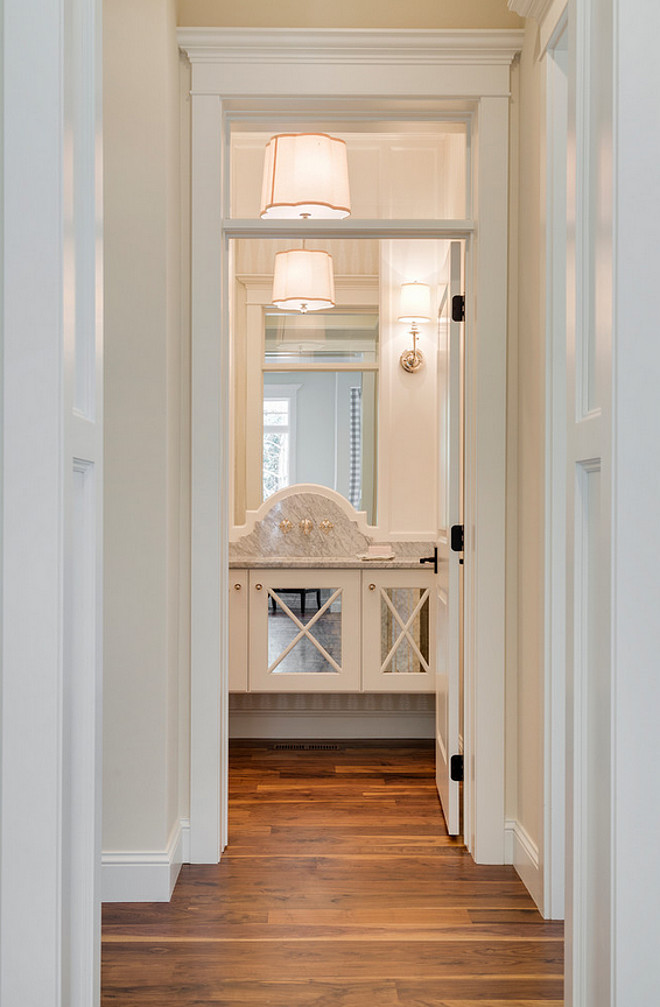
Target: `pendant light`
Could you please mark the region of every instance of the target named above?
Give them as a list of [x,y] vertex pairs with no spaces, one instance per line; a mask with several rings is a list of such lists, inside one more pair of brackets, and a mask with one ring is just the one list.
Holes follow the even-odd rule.
[[[344,141],[324,133],[285,133],[272,136],[266,147],[262,188],[261,215],[262,219],[342,219],[350,214],[350,200],[346,148]],[[304,240],[302,248],[276,253],[274,271],[272,302],[279,309],[305,313],[336,306],[332,256],[326,251],[305,249]]]
[[266,146],[260,216],[264,219],[342,219],[351,214],[346,147],[345,141],[322,133],[285,133],[273,136]]
[[283,310],[291,310],[305,313],[335,306],[335,291],[332,258],[328,252],[320,250],[309,250],[304,248],[277,252],[275,258],[272,301],[274,305]]

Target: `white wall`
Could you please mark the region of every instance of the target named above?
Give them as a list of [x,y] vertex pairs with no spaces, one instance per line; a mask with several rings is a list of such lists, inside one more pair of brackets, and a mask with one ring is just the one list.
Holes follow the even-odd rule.
[[165,852],[179,821],[178,762],[180,494],[181,490],[180,422],[181,383],[179,143],[179,82],[174,0],[113,0],[105,9],[105,96],[106,318],[107,350],[106,367],[105,604],[104,851],[125,856],[112,861],[115,876],[135,851]]

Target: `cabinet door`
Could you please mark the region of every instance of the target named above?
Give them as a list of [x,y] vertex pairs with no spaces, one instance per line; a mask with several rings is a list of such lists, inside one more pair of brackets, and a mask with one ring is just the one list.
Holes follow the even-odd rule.
[[262,570],[250,571],[250,690],[260,692],[354,692],[359,690],[359,571],[341,570]]
[[229,633],[228,646],[229,668],[229,692],[248,692],[248,579],[247,570],[230,569],[229,574],[230,591],[229,596]]
[[435,619],[431,595],[435,577],[427,571],[405,570],[388,571],[364,571],[363,576],[363,689],[370,692],[433,692],[435,687],[432,664],[434,649]]

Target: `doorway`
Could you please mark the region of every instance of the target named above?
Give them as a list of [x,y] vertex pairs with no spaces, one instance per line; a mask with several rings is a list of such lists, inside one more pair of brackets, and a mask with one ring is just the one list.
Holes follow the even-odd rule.
[[[216,862],[225,846],[227,833],[225,791],[228,725],[227,664],[228,467],[229,346],[219,333],[228,333],[228,275],[229,241],[254,236],[261,222],[231,217],[229,202],[229,141],[232,118],[276,113],[284,107],[288,117],[316,115],[425,121],[459,117],[470,120],[469,216],[414,223],[429,239],[473,236],[467,272],[472,292],[468,316],[466,390],[466,618],[466,797],[465,832],[468,848],[478,862],[504,862],[504,565],[506,291],[508,114],[508,69],[520,39],[489,38],[478,57],[440,39],[427,38],[443,66],[415,65],[400,57],[401,42],[393,35],[388,41],[387,84],[380,69],[364,78],[365,52],[345,48],[339,68],[336,51],[317,51],[313,62],[301,58],[298,46],[280,48],[275,78],[257,39],[253,48],[241,41],[233,51],[233,68],[244,63],[249,73],[228,73],[226,46],[218,47],[216,38],[200,45],[199,33],[187,40],[183,31],[179,37],[192,62],[192,322],[193,334],[191,801],[191,861]],[[343,238],[364,237],[364,221],[340,222]],[[338,236],[338,222],[329,222],[315,236],[326,240]],[[276,222],[278,238],[300,237],[287,222]],[[370,224],[371,231],[391,232],[390,221]],[[301,91],[316,96],[310,103],[290,98]],[[383,96],[394,91],[407,97],[394,101]],[[406,234],[406,221],[398,221],[400,233]]]

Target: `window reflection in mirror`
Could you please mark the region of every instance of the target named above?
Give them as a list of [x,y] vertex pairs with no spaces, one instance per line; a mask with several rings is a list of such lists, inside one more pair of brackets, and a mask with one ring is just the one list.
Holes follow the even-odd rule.
[[263,388],[264,405],[262,486],[264,500],[278,490],[295,483],[314,483],[332,488],[349,500],[356,509],[365,510],[370,524],[376,521],[375,481],[377,436],[377,374],[373,371],[322,370],[318,371],[265,372]]

